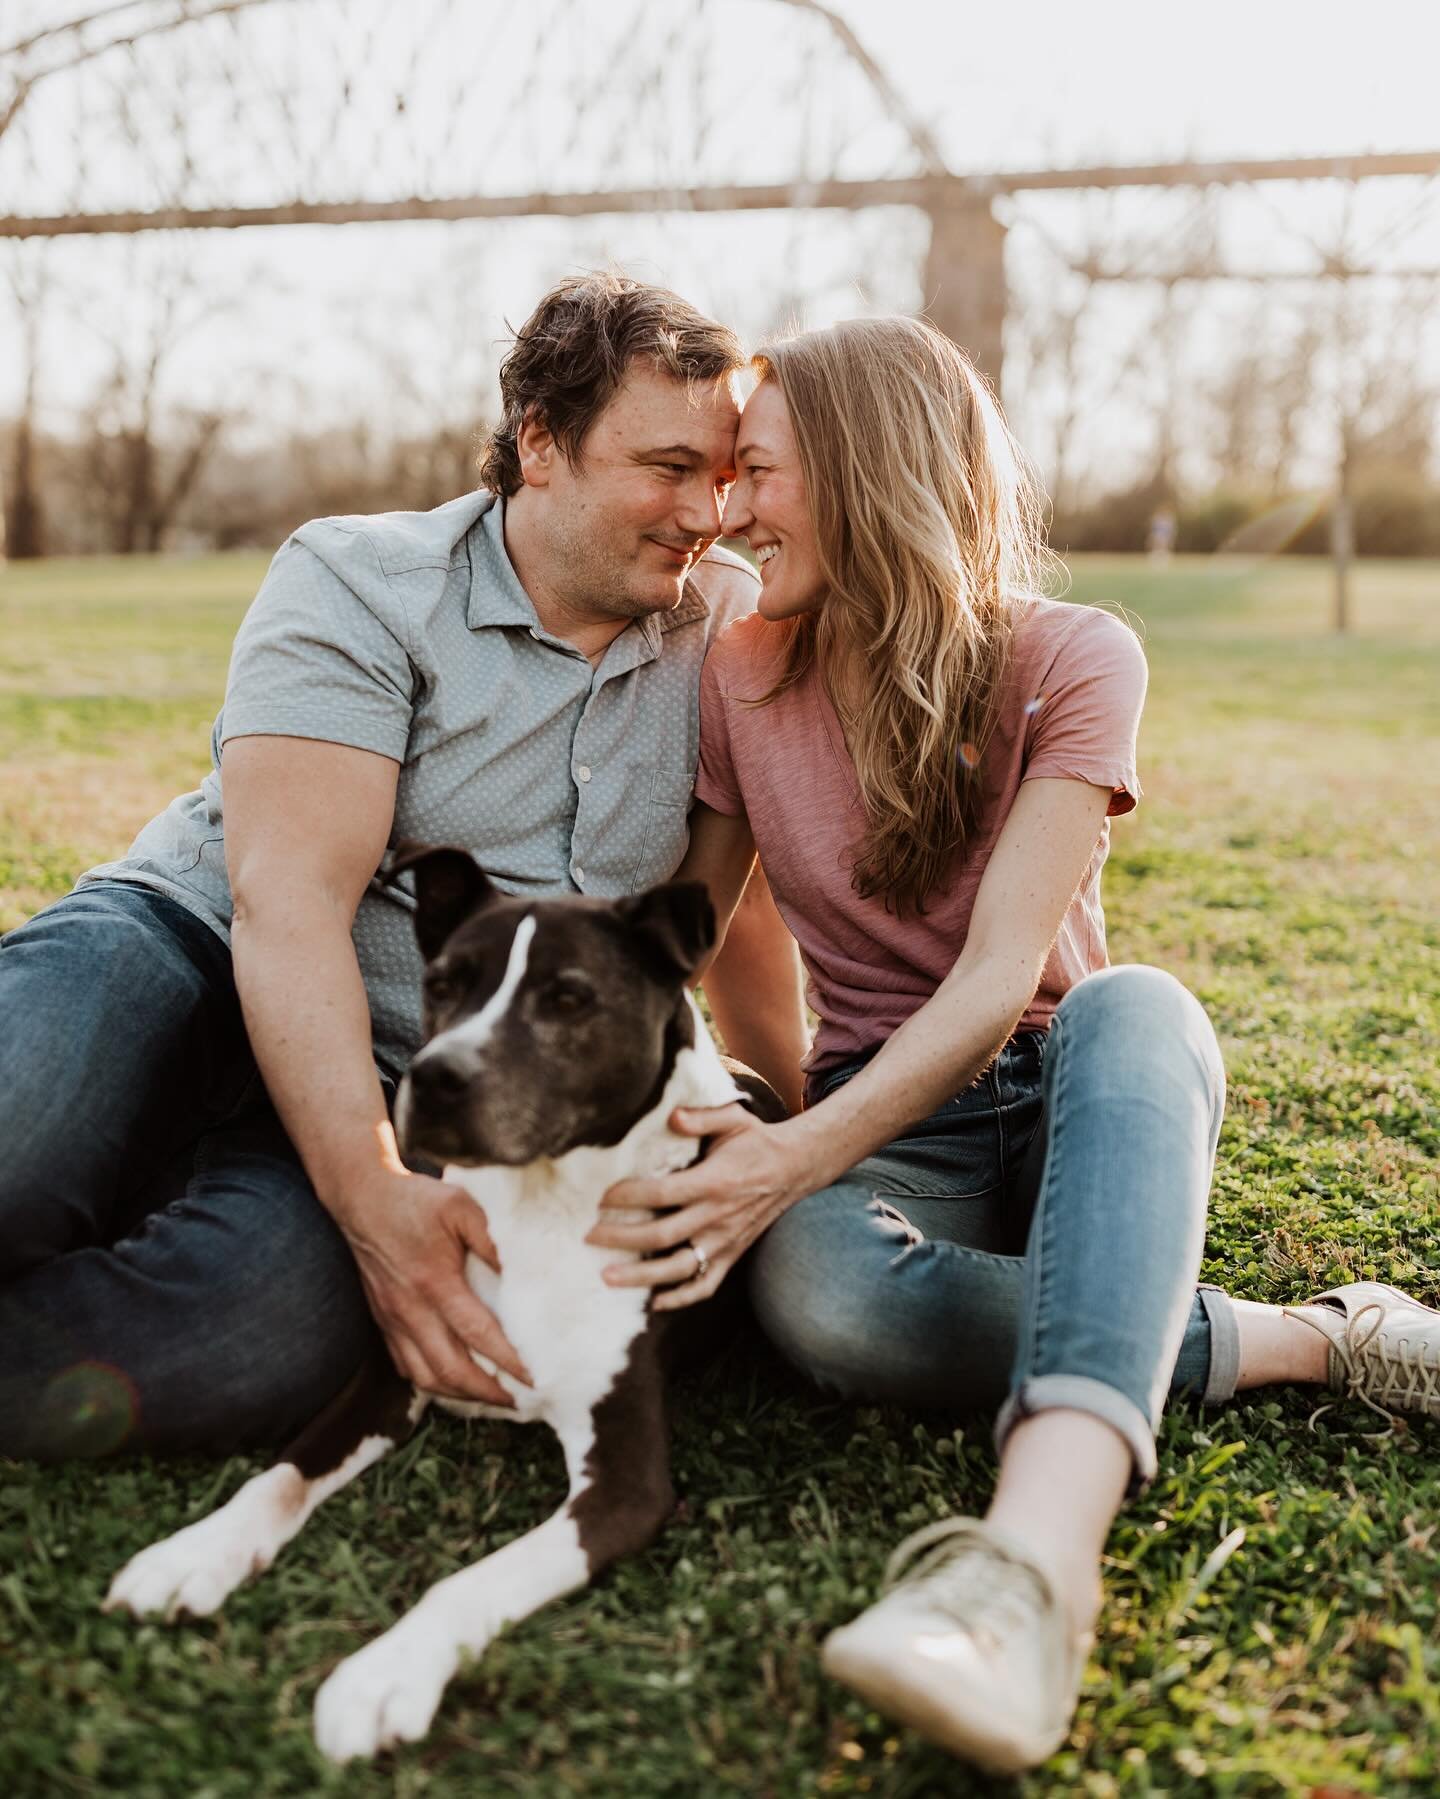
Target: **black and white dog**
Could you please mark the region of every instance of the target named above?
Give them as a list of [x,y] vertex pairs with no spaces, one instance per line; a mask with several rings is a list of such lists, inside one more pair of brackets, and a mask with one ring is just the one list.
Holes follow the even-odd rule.
[[[724,1065],[685,985],[714,942],[714,915],[703,886],[671,883],[624,901],[516,899],[495,889],[465,851],[431,848],[402,858],[416,879],[418,937],[425,960],[425,1041],[400,1090],[395,1121],[404,1153],[437,1163],[484,1208],[504,1278],[471,1255],[466,1273],[534,1377],[529,1388],[492,1369],[514,1395],[514,1411],[440,1399],[447,1411],[549,1423],[562,1444],[571,1488],[566,1503],[539,1527],[436,1586],[388,1632],[337,1666],[316,1695],[315,1726],[319,1749],[337,1763],[424,1736],[461,1657],[479,1655],[503,1625],[580,1586],[611,1561],[651,1542],[672,1509],[661,1361],[679,1320],[702,1326],[704,1307],[650,1316],[646,1289],[608,1287],[600,1270],[624,1256],[585,1244],[603,1192],[620,1178],[669,1172],[695,1159],[698,1145],[667,1128],[675,1106],[720,1106],[739,1097],[772,1119],[785,1113],[765,1084]],[[105,1605],[142,1615],[212,1614],[247,1576],[265,1569],[322,1502],[408,1437],[429,1402],[378,1356],[267,1471],[251,1480],[219,1511],[136,1555],[114,1580]]]

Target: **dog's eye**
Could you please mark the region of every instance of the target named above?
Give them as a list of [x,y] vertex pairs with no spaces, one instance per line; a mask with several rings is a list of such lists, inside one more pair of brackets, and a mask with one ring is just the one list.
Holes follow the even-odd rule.
[[449,973],[433,969],[424,976],[425,993],[430,1002],[435,1005],[442,1005],[454,998],[458,990],[458,983]]
[[574,1017],[591,1008],[594,1003],[594,994],[588,986],[578,981],[563,978],[553,982],[544,992],[543,998],[546,1009],[557,1016]]

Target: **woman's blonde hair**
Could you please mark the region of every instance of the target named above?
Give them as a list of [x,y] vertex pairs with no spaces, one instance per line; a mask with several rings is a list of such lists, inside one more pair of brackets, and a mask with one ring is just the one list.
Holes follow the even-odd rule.
[[853,320],[776,343],[754,359],[759,377],[776,381],[789,407],[828,595],[818,611],[782,622],[781,673],[764,704],[817,667],[837,708],[858,779],[866,826],[855,850],[853,881],[858,893],[921,912],[976,826],[981,795],[980,764],[991,736],[1011,638],[1013,601],[1043,591],[1055,562],[1044,545],[1044,497],[987,387],[963,352],[935,328],[911,318]]

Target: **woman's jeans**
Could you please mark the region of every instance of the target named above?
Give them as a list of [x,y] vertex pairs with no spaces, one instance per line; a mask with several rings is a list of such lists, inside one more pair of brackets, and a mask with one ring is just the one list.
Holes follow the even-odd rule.
[[225,943],[175,901],[139,886],[111,882],[72,893],[0,940],[0,1456],[67,1457],[126,1447],[227,1449],[286,1438],[343,1387],[376,1336],[350,1249],[318,1201],[265,1092],[249,1048]]
[[[1195,1290],[1213,1162],[1223,1109],[1224,1075],[1214,1034],[1202,1008],[1181,984],[1162,971],[1133,965],[1095,973],[1066,994],[1047,1033],[1021,1033],[974,1084],[833,1184],[795,1205],[774,1224],[751,1256],[751,1294],[763,1328],[790,1361],[821,1386],[837,1393],[952,1410],[999,1409],[998,1443],[1020,1419],[1051,1407],[1086,1411],[1110,1424],[1129,1443],[1141,1482],[1156,1471],[1154,1435],[1166,1394],[1188,1389],[1212,1403],[1232,1395],[1238,1370],[1238,1332],[1231,1303],[1215,1289]],[[861,1063],[822,1076],[811,1103],[839,1089]]]

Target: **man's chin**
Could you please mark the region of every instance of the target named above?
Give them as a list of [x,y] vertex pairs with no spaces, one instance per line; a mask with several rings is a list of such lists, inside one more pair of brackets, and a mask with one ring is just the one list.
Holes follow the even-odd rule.
[[674,610],[681,602],[688,573],[688,569],[678,571],[672,576],[653,577],[632,585],[623,596],[618,597],[614,605],[615,615],[638,618]]

